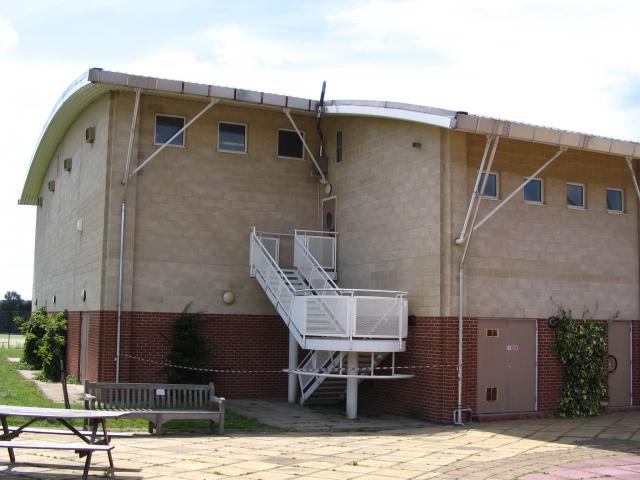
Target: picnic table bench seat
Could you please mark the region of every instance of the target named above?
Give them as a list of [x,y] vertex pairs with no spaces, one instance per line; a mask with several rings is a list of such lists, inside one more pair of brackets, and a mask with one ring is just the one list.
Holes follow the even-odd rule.
[[109,452],[115,447],[112,445],[81,443],[63,443],[53,442],[31,441],[4,441],[3,439],[0,443],[0,448],[7,448],[11,453],[13,449],[31,449],[65,451],[73,451],[86,457],[82,478],[86,480],[88,476],[93,452]]
[[214,423],[218,422],[218,430],[221,435],[224,431],[225,399],[215,396],[213,382],[206,385],[180,384],[143,383],[110,383],[85,381],[85,410],[101,410],[126,411],[125,418],[135,418],[147,420],[149,424],[149,432],[161,435],[163,424],[171,420],[193,420],[197,419],[209,420],[210,431],[213,431]]

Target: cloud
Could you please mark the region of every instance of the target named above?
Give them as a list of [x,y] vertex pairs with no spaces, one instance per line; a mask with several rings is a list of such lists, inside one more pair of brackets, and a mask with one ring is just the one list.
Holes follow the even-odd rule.
[[0,14],[0,55],[5,53],[17,45],[18,39],[18,34],[14,28]]
[[[380,93],[391,92],[397,100],[471,111],[476,113],[608,135],[639,139],[640,131],[618,107],[622,78],[617,72],[622,70],[628,75],[640,75],[640,65],[633,47],[636,43],[634,23],[640,12],[640,4],[621,1],[514,2],[486,1],[427,2],[417,0],[379,1],[357,2],[326,18],[332,33],[352,48],[372,54],[394,52],[402,56],[407,46],[413,46],[415,54],[413,60],[397,66],[395,79],[383,74],[392,84],[378,85]],[[435,52],[447,61],[440,64],[420,55],[418,49]]]

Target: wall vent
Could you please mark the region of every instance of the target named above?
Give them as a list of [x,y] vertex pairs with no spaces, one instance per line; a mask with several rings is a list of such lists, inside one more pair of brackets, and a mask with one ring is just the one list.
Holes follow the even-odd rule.
[[53,180],[48,182],[48,190],[52,192],[56,191],[55,190],[55,180],[54,182]]
[[91,126],[92,127],[87,127],[85,130],[85,139],[86,143],[94,143],[95,139],[95,127]]
[[72,158],[65,158],[63,162],[63,167],[65,171],[70,172],[72,169]]

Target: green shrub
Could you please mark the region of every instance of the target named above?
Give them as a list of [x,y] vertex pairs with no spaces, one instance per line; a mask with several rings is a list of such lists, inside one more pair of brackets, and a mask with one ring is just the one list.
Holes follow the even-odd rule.
[[36,369],[42,369],[42,378],[51,381],[61,381],[61,368],[60,359],[64,360],[67,328],[67,311],[49,316],[43,307],[35,312],[30,318],[21,324],[21,330],[25,337],[25,341],[23,349],[23,361]]
[[607,396],[607,386],[604,365],[608,352],[606,336],[606,326],[597,324],[590,316],[588,311],[584,312],[581,319],[574,319],[570,310],[560,307],[556,316],[559,320],[554,347],[564,367],[565,373],[565,383],[561,397],[559,414],[563,417],[577,417],[598,415],[601,408],[601,401]]
[[[173,365],[184,366],[195,368],[205,368],[206,354],[205,344],[199,332],[200,328],[201,320],[197,314],[190,314],[185,311],[176,321],[172,330],[172,336],[169,340],[171,345],[167,361]],[[166,368],[168,383],[193,384],[203,384],[213,381],[209,373],[196,370],[191,370],[182,368],[168,367]]]
[[63,363],[65,359],[65,350],[67,327],[67,312],[58,312],[55,316],[47,315],[44,329],[44,333],[38,349],[38,354],[42,360],[42,372],[45,379],[58,382],[62,377],[61,362]]
[[33,369],[39,370],[42,369],[42,360],[38,353],[41,340],[44,335],[44,330],[45,320],[47,313],[44,307],[34,312],[30,318],[21,322],[19,326],[24,338],[23,352],[22,361]]

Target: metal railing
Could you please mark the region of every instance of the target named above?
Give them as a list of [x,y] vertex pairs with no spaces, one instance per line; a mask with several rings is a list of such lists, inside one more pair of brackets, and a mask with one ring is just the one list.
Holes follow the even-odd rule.
[[[283,317],[288,326],[293,327],[304,341],[305,337],[345,339],[351,341],[360,339],[385,340],[393,339],[402,342],[407,334],[407,305],[406,292],[362,289],[345,289],[339,288],[307,247],[313,236],[306,235],[306,231],[297,231],[294,240],[294,264],[299,275],[311,287],[306,289],[296,289],[278,264],[280,234],[257,232],[254,227],[251,236],[251,246],[250,253],[251,275],[255,276],[278,311]],[[336,236],[329,237],[333,243]]]
[[[306,235],[307,231],[296,230],[294,254],[294,265],[300,274],[310,285],[310,289],[296,292],[296,295],[315,294],[306,301],[306,323],[306,335],[345,337],[351,341],[355,338],[372,338],[383,339],[396,338],[401,342],[407,332],[407,319],[406,292],[363,289],[344,289],[337,286],[307,247],[310,236]],[[335,237],[328,237],[335,243]]]
[[330,232],[310,230],[299,230],[295,229],[295,238],[300,238],[304,246],[323,269],[327,271],[335,272],[337,268],[337,232]]
[[[279,311],[289,326],[295,297],[295,289],[268,250],[258,236],[254,228],[251,234],[250,253],[250,261],[251,275],[256,277],[259,282],[278,311]],[[298,333],[303,335],[303,331]]]

